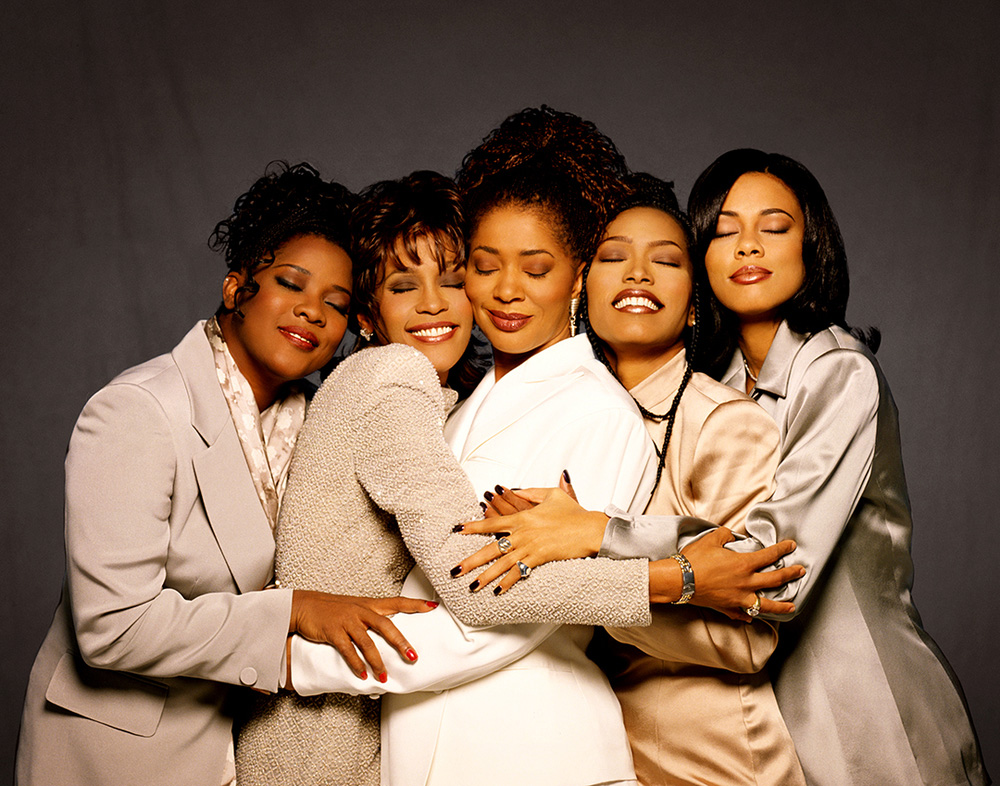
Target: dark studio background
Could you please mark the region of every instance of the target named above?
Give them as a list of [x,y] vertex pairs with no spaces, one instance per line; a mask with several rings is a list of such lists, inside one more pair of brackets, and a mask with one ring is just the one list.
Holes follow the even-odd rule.
[[927,629],[941,645],[963,682],[989,766],[1000,768],[1000,688],[994,677],[998,581],[997,448],[997,229],[1000,217],[1000,96],[995,42],[1000,36],[1000,4],[987,0],[943,4],[834,0],[824,3],[660,2],[353,2],[8,0],[0,8],[0,220],[3,330],[0,384],[0,551],[4,556],[0,677],[0,783],[8,777],[29,667],[58,599],[62,573],[62,459],[73,422],[88,397],[120,370],[172,348],[195,320],[210,315],[218,301],[224,265],[204,243],[214,225],[271,159],[306,160],[353,188],[423,167],[452,173],[465,152],[512,110],[544,102],[591,118],[616,141],[634,166],[675,180],[682,202],[699,171],[726,149],[745,145],[783,152],[803,161],[822,182],[841,224],[852,265],[851,322],[883,329],[879,356],[898,403],[914,519],[915,596]]

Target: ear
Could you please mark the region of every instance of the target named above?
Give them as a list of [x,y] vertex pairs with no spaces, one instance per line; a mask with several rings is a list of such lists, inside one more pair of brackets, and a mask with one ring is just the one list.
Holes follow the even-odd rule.
[[357,319],[359,326],[362,330],[368,331],[371,335],[370,343],[378,345],[384,343],[381,337],[374,321],[369,316],[359,313],[357,315]]
[[235,272],[229,272],[226,276],[223,282],[222,293],[223,291],[223,302],[226,308],[230,311],[235,310],[236,303],[235,299],[237,290],[244,284],[244,277],[241,273]]
[[688,327],[694,327],[696,320],[696,313],[694,304],[692,304],[689,309],[687,320]]
[[581,264],[577,270],[572,290],[572,298],[579,298],[581,294],[583,285],[583,274],[586,267],[586,264]]

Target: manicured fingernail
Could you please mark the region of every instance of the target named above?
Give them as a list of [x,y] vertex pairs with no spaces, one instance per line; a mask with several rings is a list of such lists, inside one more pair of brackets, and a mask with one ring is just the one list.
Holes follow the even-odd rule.
[[477,579],[472,582],[469,586],[469,588],[471,592],[475,592],[479,587],[479,580]]
[[430,601],[426,601],[426,605],[432,609],[437,608],[439,604],[437,603],[439,602]]
[[502,587],[501,586],[497,586],[493,591],[494,595],[500,595],[502,591]]
[[462,571],[461,565],[457,565],[451,569],[450,574],[453,577],[457,577]]
[[479,503],[481,508],[484,513],[487,511],[488,507],[486,503],[485,502],[481,502]]
[[501,485],[497,484],[495,487],[495,491],[496,493],[501,495],[504,493],[504,489]]
[[408,648],[405,652],[405,654],[408,660],[413,661],[417,660],[417,654],[412,648]]
[[377,680],[381,683],[385,683],[387,680],[387,673],[384,671],[377,676]]
[[489,491],[485,491],[483,497],[489,502],[493,501],[494,495],[492,492]]
[[453,527],[452,530],[453,533],[460,533],[464,531],[464,525],[462,524],[458,524]]
[[367,672],[366,670],[362,670],[358,675],[359,678],[363,680],[368,678],[367,677]]
[[571,483],[570,478],[568,471],[569,470],[564,469],[562,472],[562,475],[564,479],[567,483]]

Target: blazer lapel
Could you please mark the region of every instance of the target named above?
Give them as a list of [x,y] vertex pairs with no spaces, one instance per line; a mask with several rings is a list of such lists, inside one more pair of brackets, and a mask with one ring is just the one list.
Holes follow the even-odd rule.
[[241,592],[261,589],[268,583],[273,572],[274,539],[269,523],[258,498],[218,377],[211,349],[204,332],[204,323],[199,322],[172,353],[185,384],[190,400],[192,425],[206,443],[206,449],[193,457],[194,472],[209,523],[236,584]]
[[[574,383],[580,372],[572,373],[585,361],[593,357],[589,344],[582,344],[577,337],[564,340],[530,358],[504,376],[497,382],[489,384],[484,380],[456,414],[455,428],[446,430],[446,437],[461,463],[474,456],[497,435],[510,428],[544,401]],[[461,443],[455,440],[464,435]]]

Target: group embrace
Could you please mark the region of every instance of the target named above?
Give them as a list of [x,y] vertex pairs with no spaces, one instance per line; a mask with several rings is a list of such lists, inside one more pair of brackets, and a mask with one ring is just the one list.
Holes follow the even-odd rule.
[[[454,179],[424,170],[353,193],[306,165],[271,165],[210,238],[228,262],[219,309],[167,354],[123,372],[86,403],[66,457],[66,585],[29,680],[16,762],[20,786],[451,786],[644,784],[837,786],[990,784],[957,679],[912,606],[909,509],[893,398],[874,356],[879,336],[847,325],[848,273],[842,237],[823,190],[807,169],[785,156],[741,148],[722,155],[699,176],[683,212],[669,182],[631,170],[614,143],[587,120],[543,106],[516,112],[466,155]],[[346,358],[329,368],[348,327],[358,339]]]

